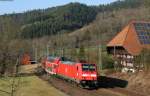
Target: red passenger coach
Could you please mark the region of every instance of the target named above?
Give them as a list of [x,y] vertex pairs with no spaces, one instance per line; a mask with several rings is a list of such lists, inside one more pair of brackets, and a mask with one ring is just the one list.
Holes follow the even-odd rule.
[[82,63],[74,62],[64,57],[58,57],[48,56],[44,61],[42,64],[43,64],[43,67],[47,73],[51,74],[55,74],[60,76],[66,79],[72,80],[73,81],[77,83],[82,85],[84,87],[88,86],[89,87],[93,87],[97,86],[97,71],[96,64]]

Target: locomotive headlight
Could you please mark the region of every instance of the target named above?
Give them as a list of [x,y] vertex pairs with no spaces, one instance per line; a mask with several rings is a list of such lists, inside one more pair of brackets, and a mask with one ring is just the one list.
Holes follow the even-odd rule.
[[82,74],[83,77],[88,77],[89,76],[94,77],[98,76],[95,74]]
[[89,74],[82,74],[83,77],[85,77],[89,76]]
[[95,74],[91,74],[91,77],[96,77],[98,75]]

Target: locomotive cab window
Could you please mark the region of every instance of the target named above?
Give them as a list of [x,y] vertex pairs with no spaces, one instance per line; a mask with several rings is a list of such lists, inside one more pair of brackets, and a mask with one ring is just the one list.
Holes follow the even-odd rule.
[[94,64],[82,64],[82,70],[85,71],[95,71],[96,68]]
[[89,65],[89,70],[91,71],[95,71],[96,68],[95,65]]

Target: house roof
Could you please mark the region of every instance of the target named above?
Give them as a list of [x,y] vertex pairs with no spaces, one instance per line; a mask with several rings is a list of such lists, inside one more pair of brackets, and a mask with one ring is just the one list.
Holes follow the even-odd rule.
[[137,55],[141,53],[139,52],[141,52],[143,48],[147,48],[150,49],[150,22],[138,21],[133,21],[131,22],[120,32],[107,44],[107,47],[111,47],[118,46],[125,48],[127,51],[129,53],[133,55]]

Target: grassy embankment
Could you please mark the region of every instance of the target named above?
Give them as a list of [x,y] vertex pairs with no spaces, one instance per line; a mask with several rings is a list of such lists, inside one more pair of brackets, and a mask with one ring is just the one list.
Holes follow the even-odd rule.
[[[47,83],[48,82],[43,81],[37,77],[35,76],[29,76],[27,77],[20,77],[20,83],[18,87],[17,88],[16,93],[15,91],[15,96],[65,96],[67,95],[58,90],[53,87]],[[10,78],[0,78],[0,96],[10,96],[11,88],[12,80],[14,79]],[[17,80],[18,82],[18,78],[16,78],[16,84],[14,85],[18,85],[17,82],[18,84]]]
[[[67,95],[63,93],[52,86],[47,82],[40,79],[36,76],[32,75],[34,76],[29,76],[19,77],[15,78],[15,84],[14,84],[16,88],[15,87],[16,91],[14,95],[15,96],[65,96]],[[13,79],[12,77],[6,77],[4,78],[0,78],[0,96],[11,96],[11,91]],[[35,64],[37,65],[28,65],[22,66],[20,72],[23,73],[27,73],[25,74],[31,73],[35,71],[35,68],[39,65]]]

